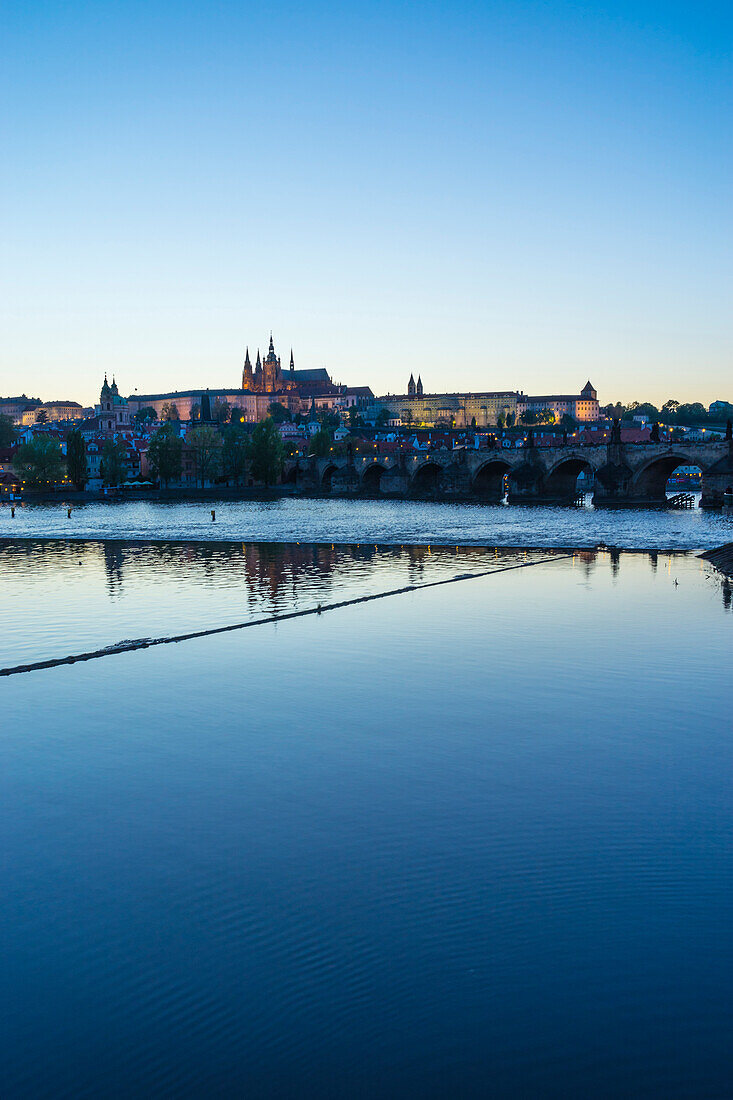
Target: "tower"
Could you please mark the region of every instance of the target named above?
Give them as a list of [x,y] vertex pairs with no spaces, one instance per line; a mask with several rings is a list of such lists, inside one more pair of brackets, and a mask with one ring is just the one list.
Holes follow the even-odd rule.
[[419,374],[416,389],[417,396],[423,396],[423,385],[421,380],[421,376]]
[[242,389],[247,390],[252,390],[254,382],[252,366],[247,346],[243,370],[242,381]]
[[276,392],[280,387],[280,379],[281,371],[280,362],[275,352],[274,347],[272,332],[270,338],[268,352],[263,364],[263,391],[267,393]]
[[408,396],[415,396],[416,392],[416,387],[413,374],[411,373],[407,389]]

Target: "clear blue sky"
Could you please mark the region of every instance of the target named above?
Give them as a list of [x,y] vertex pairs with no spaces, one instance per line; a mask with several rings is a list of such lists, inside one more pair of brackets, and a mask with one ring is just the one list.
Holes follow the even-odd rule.
[[521,388],[535,392],[577,390],[590,376],[603,399],[732,399],[733,8],[729,2],[599,2],[307,3],[14,3],[0,6],[1,292],[0,391],[93,401],[106,368],[124,392],[238,384],[245,345],[265,345],[271,327],[283,359],[294,345],[297,367],[326,366],[336,380],[401,393],[412,370],[429,389]]

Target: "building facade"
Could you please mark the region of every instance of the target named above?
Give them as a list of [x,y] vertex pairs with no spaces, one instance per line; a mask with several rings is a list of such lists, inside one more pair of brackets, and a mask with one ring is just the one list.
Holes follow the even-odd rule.
[[111,387],[105,374],[104,382],[100,394],[100,402],[95,408],[95,416],[99,422],[99,430],[106,433],[114,433],[129,428],[131,414],[128,399],[121,396],[114,378]]
[[517,406],[517,412],[519,416],[528,411],[539,412],[546,409],[554,413],[557,421],[561,420],[563,415],[568,414],[579,422],[592,422],[599,419],[600,411],[597,392],[589,380],[579,395],[563,395],[529,396],[522,394],[518,395]]
[[61,421],[76,420],[84,420],[85,410],[78,402],[70,401],[53,401],[44,403],[26,410],[21,413],[19,421],[22,425],[31,425],[38,422],[38,417],[41,412],[45,413],[46,421],[50,423]]
[[499,417],[512,413],[516,414],[518,393],[511,391],[489,391],[458,393],[425,394],[421,377],[415,382],[411,374],[406,393],[398,395],[386,395],[378,398],[375,404],[387,410],[390,420],[405,425],[432,427],[441,426],[470,427],[475,423],[475,427],[488,427],[496,425]]

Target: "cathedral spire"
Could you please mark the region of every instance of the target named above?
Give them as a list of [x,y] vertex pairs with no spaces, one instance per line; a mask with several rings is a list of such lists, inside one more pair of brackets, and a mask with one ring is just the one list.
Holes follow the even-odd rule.
[[274,355],[274,350],[273,335],[271,330],[270,336],[268,353],[270,353]]
[[242,377],[242,388],[249,391],[252,387],[253,381],[253,375],[251,361],[249,356],[248,345],[246,351]]
[[293,350],[291,346],[290,366],[290,370],[293,371],[294,369],[294,363]]

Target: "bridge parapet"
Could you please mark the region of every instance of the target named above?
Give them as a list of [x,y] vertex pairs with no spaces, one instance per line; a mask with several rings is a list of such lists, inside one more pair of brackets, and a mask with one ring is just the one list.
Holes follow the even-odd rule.
[[312,457],[286,462],[284,477],[295,482],[303,493],[333,493],[347,495],[431,496],[436,498],[499,499],[508,481],[510,500],[572,500],[576,494],[577,476],[583,471],[595,480],[594,502],[609,505],[664,503],[667,478],[680,465],[699,466],[703,475],[703,506],[720,506],[726,493],[733,488],[733,441],[699,444],[596,444],[587,446],[567,445],[549,448],[497,448],[487,451],[466,450],[367,455]]

